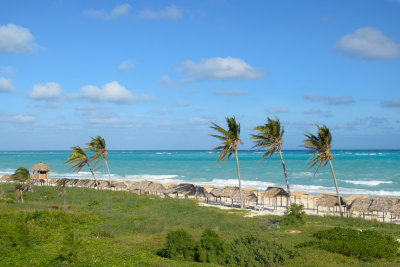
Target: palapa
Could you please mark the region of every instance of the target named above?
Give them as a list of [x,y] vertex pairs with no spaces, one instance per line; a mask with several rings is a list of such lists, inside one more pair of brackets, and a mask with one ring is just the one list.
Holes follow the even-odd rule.
[[358,199],[365,199],[369,197],[366,195],[352,195],[346,198],[344,198],[344,200],[348,206],[349,205],[355,200]]
[[210,194],[215,197],[219,197],[232,198],[234,195],[239,194],[239,187],[230,186],[226,186],[221,188],[216,188],[211,191]]
[[398,203],[392,206],[390,210],[391,215],[396,216],[400,216],[400,202],[398,202]]
[[[322,194],[318,196],[317,205],[317,206],[328,207],[332,207],[339,206],[338,199],[336,195],[328,194]],[[342,197],[340,197],[341,206],[345,204]]]
[[381,197],[376,197],[372,202],[372,203],[369,208],[370,211],[385,212],[389,212],[391,208],[399,202],[399,199],[395,198]]
[[164,193],[166,189],[161,183],[152,181],[148,185],[144,190],[145,190],[145,193],[153,193],[160,194]]
[[138,180],[140,181],[135,181],[129,184],[128,190],[132,193],[142,193],[146,192],[144,190],[148,187],[151,182],[152,181],[142,180]]
[[355,212],[353,211],[360,212],[368,212],[369,210],[369,208],[372,202],[372,200],[368,198],[355,198],[348,207],[348,210],[351,212]]
[[288,197],[289,195],[283,188],[275,187],[269,187],[264,191],[263,196],[269,198],[274,198],[279,196],[284,197]]
[[50,167],[45,164],[46,163],[41,162],[33,166],[30,170],[32,172],[36,172],[34,171],[41,172],[48,172],[50,171]]
[[165,189],[164,193],[167,194],[177,194],[175,195],[181,194],[185,195],[187,198],[187,196],[204,197],[208,197],[208,193],[205,188],[200,186],[196,186],[192,184],[183,183],[172,187]]
[[[256,202],[258,201],[258,197],[257,196],[253,191],[245,190],[242,192],[243,200],[245,201],[252,202]],[[232,197],[233,200],[238,201],[240,200],[240,195],[238,189],[235,194]]]
[[1,182],[7,182],[11,181],[12,177],[9,175],[3,175],[0,179]]

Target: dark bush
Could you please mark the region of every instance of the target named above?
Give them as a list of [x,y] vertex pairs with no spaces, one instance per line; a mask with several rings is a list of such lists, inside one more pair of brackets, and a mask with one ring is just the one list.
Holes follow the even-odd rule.
[[177,260],[194,260],[195,250],[196,244],[191,235],[181,228],[180,230],[170,231],[167,236],[166,243],[166,247],[160,254],[165,257]]
[[332,229],[320,231],[314,235],[318,239],[317,246],[328,251],[343,254],[343,255],[356,257],[364,261],[369,261],[375,258],[391,258],[397,255],[400,247],[400,243],[395,240],[392,236],[380,234],[380,233],[374,230],[370,230],[360,231],[349,228],[344,228],[336,227]]
[[223,264],[226,262],[227,257],[229,253],[229,248],[220,238],[218,234],[214,231],[210,229],[205,229],[202,234],[201,238],[200,243],[197,247],[196,254],[196,260],[201,262],[205,262]]
[[270,266],[281,265],[287,260],[296,256],[297,252],[294,250],[285,247],[281,244],[260,239],[256,236],[251,234],[247,234],[233,241],[230,246],[230,251],[227,262],[232,265],[247,266]]
[[305,224],[305,213],[303,209],[305,205],[301,204],[292,203],[285,213],[281,222],[280,225],[285,226],[296,226]]

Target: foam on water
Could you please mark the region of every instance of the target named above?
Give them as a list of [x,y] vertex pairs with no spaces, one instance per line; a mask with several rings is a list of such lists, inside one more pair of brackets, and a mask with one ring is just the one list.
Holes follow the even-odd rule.
[[359,185],[376,186],[382,184],[390,184],[393,182],[391,181],[368,181],[352,180],[344,180],[345,183],[348,183],[358,185]]

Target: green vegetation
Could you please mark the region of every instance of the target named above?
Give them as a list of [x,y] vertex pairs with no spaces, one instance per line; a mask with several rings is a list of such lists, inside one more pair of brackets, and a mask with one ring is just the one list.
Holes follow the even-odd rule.
[[[219,262],[218,257],[224,258],[226,254],[218,252],[224,244],[239,255],[241,247],[246,243],[253,247],[257,244],[275,255],[278,247],[287,252],[281,256],[286,261],[275,264],[285,266],[341,266],[345,265],[382,266],[400,266],[400,259],[398,255],[392,257],[374,258],[367,262],[355,257],[331,252],[318,246],[305,246],[297,249],[297,256],[291,257],[296,245],[309,241],[320,242],[314,235],[320,231],[327,230],[337,227],[367,230],[374,230],[383,235],[390,235],[393,239],[400,238],[400,225],[386,224],[355,218],[304,216],[306,224],[273,230],[270,226],[283,217],[271,216],[248,218],[242,217],[248,212],[244,210],[222,210],[215,208],[197,206],[196,200],[161,198],[149,195],[135,195],[121,191],[97,190],[82,188],[67,188],[65,210],[63,196],[47,200],[43,198],[43,192],[50,190],[55,197],[58,192],[54,187],[34,187],[34,192],[25,192],[25,204],[9,199],[0,202],[0,266],[215,266],[215,262]],[[158,255],[159,251],[165,248],[168,232],[182,229],[189,233],[196,245],[194,251],[199,251],[201,245],[203,255],[197,259],[199,262],[169,259]],[[6,195],[14,196],[14,184],[2,184]],[[262,256],[270,258],[268,253]],[[245,233],[251,233],[251,238]]]
[[287,210],[280,223],[280,225],[285,226],[297,226],[305,224],[305,213],[303,209],[305,205],[301,204],[292,203],[290,207],[287,208]]
[[319,241],[310,241],[299,245],[298,247],[313,246],[317,246],[328,251],[339,253],[348,256],[353,256],[365,261],[370,261],[374,258],[393,258],[399,254],[400,243],[391,236],[382,234],[374,230],[366,230],[364,231],[347,228],[336,227],[332,229],[319,231],[314,235]]

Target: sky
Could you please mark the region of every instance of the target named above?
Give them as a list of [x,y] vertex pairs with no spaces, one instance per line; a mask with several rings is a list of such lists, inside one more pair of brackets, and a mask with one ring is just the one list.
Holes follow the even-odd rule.
[[2,0],[0,6],[0,150],[61,150],[87,143],[90,136],[103,136],[109,149],[122,150],[173,150],[212,149],[219,142],[209,135],[212,121],[226,128],[225,117],[235,116],[241,127],[242,149],[251,149],[253,145],[249,137],[255,127],[265,123],[268,117],[280,119],[285,128],[284,149],[300,149],[305,130],[316,134],[316,124],[326,124],[332,132],[334,149],[400,149],[400,0],[321,0],[209,1],[155,1],[45,0],[41,1]]

